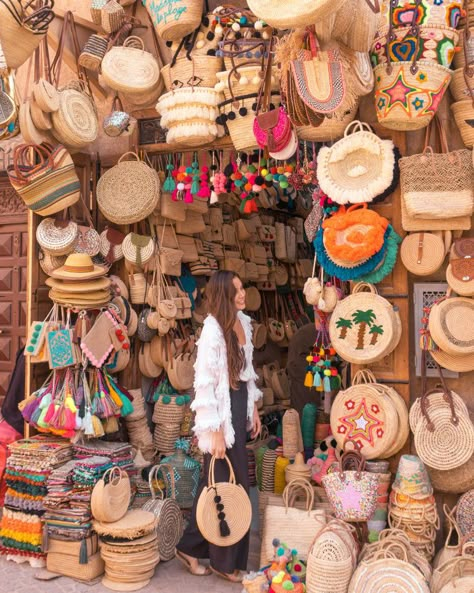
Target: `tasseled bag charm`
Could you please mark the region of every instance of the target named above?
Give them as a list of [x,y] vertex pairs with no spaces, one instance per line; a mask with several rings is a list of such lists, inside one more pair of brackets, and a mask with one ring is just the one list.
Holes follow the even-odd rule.
[[216,505],[217,515],[219,522],[219,532],[222,537],[227,537],[231,534],[230,529],[226,520],[225,510],[221,498],[218,494],[217,489],[214,485],[213,487],[216,494],[214,497],[214,501]]

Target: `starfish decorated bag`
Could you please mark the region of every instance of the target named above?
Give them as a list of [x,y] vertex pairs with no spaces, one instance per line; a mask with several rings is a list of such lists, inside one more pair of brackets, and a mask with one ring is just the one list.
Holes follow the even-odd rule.
[[360,451],[346,449],[339,462],[339,468],[323,477],[322,482],[336,518],[349,522],[367,521],[375,512],[377,501],[377,491],[379,483],[379,474],[364,472],[366,462]]
[[354,364],[366,365],[381,360],[395,349],[399,342],[401,335],[401,323],[398,311],[391,303],[378,294],[374,286],[368,283],[360,282],[354,286],[352,294],[338,302],[331,317],[329,328],[331,343],[338,354],[345,360]]

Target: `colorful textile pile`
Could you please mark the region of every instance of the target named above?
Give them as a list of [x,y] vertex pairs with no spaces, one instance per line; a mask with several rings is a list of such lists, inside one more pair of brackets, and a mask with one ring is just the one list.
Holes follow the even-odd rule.
[[0,534],[1,542],[0,553],[6,555],[8,559],[18,562],[29,561],[32,566],[44,566],[45,560],[42,544],[44,501],[47,494],[47,481],[53,469],[72,458],[72,448],[70,444],[64,441],[41,436],[37,436],[30,439],[23,439],[9,445],[10,455],[5,472],[7,487],[3,516],[0,525]]

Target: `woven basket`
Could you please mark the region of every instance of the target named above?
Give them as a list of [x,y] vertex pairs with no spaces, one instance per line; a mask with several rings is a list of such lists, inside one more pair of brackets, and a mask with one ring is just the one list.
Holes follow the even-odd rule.
[[187,35],[191,33],[199,26],[201,22],[203,6],[201,0],[177,0],[171,5],[164,3],[157,3],[152,0],[144,0],[143,2],[153,23],[156,32],[164,41],[180,41]]
[[[416,63],[418,70],[414,75],[410,70],[412,62],[400,62],[392,64],[392,71],[385,65],[379,65],[374,69],[375,83],[375,107],[379,123],[390,129],[404,131],[414,130],[426,127],[432,119],[438,106],[442,99],[451,79],[451,70],[432,61],[421,60]],[[394,87],[399,79],[403,81],[405,85],[415,91],[410,91],[409,99],[406,95],[406,106],[400,101],[391,101],[387,91]],[[427,96],[431,97],[428,106],[427,102]]]
[[79,555],[75,557],[55,551],[48,551],[46,569],[53,573],[60,574],[75,579],[87,582],[92,581],[104,573],[105,565],[99,552],[89,557],[86,564],[79,563]]
[[142,267],[152,258],[155,250],[155,243],[152,237],[136,235],[139,239],[147,243],[143,247],[135,244],[134,239],[135,233],[129,233],[124,239],[121,246],[124,258],[129,262],[137,266]]
[[[353,289],[352,295],[338,302],[330,320],[329,331],[332,345],[338,353],[344,359],[355,364],[366,365],[380,360],[392,352],[398,344],[400,336],[397,326],[401,324],[399,314],[391,304],[382,297],[378,295],[374,287],[365,283],[359,283]],[[361,292],[368,287],[371,292]]]
[[[140,160],[136,153],[125,153],[119,160],[117,164],[100,177],[97,187],[97,200],[99,208],[104,216],[109,220],[117,224],[131,224],[142,220],[151,214],[158,204],[160,193],[160,181],[156,171]],[[124,156],[131,154],[136,158],[132,161],[123,161]]]
[[[234,148],[239,151],[249,151],[259,148],[253,132],[253,127],[255,118],[255,114],[252,110],[252,106],[255,102],[255,98],[249,98],[239,101],[239,109],[243,107],[247,109],[247,114],[243,116],[237,114],[234,120],[230,120],[228,119],[226,123]],[[277,108],[280,104],[280,97],[273,97],[272,101]]]
[[336,111],[331,118],[325,117],[321,125],[317,127],[307,126],[298,127],[297,130],[298,137],[302,140],[321,142],[331,142],[343,137],[345,129],[355,118],[358,110],[359,100],[350,108],[342,108]]
[[79,65],[94,72],[99,72],[102,61],[107,51],[108,41],[104,35],[96,34],[92,34],[84,46],[78,60]]
[[174,472],[176,483],[176,499],[181,509],[191,508],[193,504],[197,491],[201,467],[200,463],[188,455],[189,447],[189,442],[183,438],[176,441],[176,450],[171,456],[163,458],[161,462],[169,464],[174,468]]
[[43,29],[35,30],[29,27],[28,23],[24,24],[21,22],[23,17],[29,16],[28,12],[25,12],[24,7],[27,3],[20,0],[5,0],[0,3],[0,20],[1,24],[0,33],[0,41],[2,48],[8,67],[12,69],[17,69],[30,57],[41,42],[47,33],[47,26]]
[[411,217],[408,213],[403,199],[401,199],[402,228],[406,231],[432,231],[439,230],[443,231],[448,230],[469,230],[471,227],[471,216],[440,219],[424,219]]
[[319,0],[316,3],[310,0],[296,0],[290,4],[282,0],[250,0],[248,3],[250,10],[267,24],[277,28],[286,29],[290,28],[303,27],[313,24],[320,20],[328,17],[339,9],[344,4],[343,0]]
[[59,91],[59,109],[52,113],[53,134],[60,142],[66,146],[77,149],[82,148],[94,142],[98,135],[99,129],[97,114],[95,107],[91,98],[87,93],[73,88],[66,88]]
[[[101,70],[103,78],[109,87],[119,92],[132,95],[138,95],[149,92],[158,85],[160,77],[160,69],[156,60],[152,54],[144,50],[143,41],[141,50],[136,47],[130,47],[126,44],[130,42],[130,38],[124,42],[123,46],[114,47],[106,53],[101,64]],[[133,37],[132,42],[137,39]]]
[[300,418],[298,412],[293,409],[285,411],[282,422],[283,440],[283,455],[288,459],[294,459],[297,453],[303,451],[303,442],[301,430]]
[[[193,56],[190,60],[186,57],[177,59],[175,64],[172,66],[168,64],[164,66],[161,72],[166,90],[169,91],[173,88],[191,86],[214,87],[217,82],[217,73],[222,69],[222,58],[204,55],[200,56]],[[199,84],[191,84],[194,79],[199,79]]]
[[64,227],[56,226],[54,218],[45,218],[38,226],[36,232],[36,239],[41,248],[46,252],[55,256],[59,256],[66,255],[73,252],[78,236],[78,227],[76,223],[71,221]]
[[444,300],[433,305],[430,314],[429,327],[431,335],[436,344],[444,351],[453,355],[464,355],[474,353],[474,301],[468,298],[458,297]]
[[467,99],[452,104],[451,108],[453,112],[455,120],[461,135],[463,142],[467,148],[472,148],[474,145],[474,129],[468,122],[474,120],[474,109],[473,100]]
[[348,593],[380,593],[381,591],[388,590],[392,593],[431,593],[428,585],[421,572],[412,565],[405,561],[394,558],[383,558],[381,559],[368,562],[363,561],[358,567],[353,575],[349,586]]
[[[185,404],[185,396],[173,396],[160,396],[154,405],[153,422],[160,424],[181,424],[183,420],[186,409]],[[178,398],[181,398],[182,403],[177,403]]]

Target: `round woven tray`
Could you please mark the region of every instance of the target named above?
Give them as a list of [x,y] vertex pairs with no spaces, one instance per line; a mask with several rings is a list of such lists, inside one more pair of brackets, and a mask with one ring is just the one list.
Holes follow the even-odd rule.
[[431,593],[427,583],[419,570],[407,562],[392,558],[386,558],[369,562],[362,562],[355,571],[353,575],[349,586],[348,593]]
[[93,521],[94,530],[101,536],[110,536],[118,538],[124,538],[133,540],[153,532],[156,526],[156,519],[153,513],[141,510],[134,510],[128,512],[123,518],[113,523],[105,523],[98,521]]
[[429,317],[429,329],[434,342],[444,351],[453,355],[465,355],[474,353],[474,300],[467,298],[455,297],[446,299],[433,305]]

